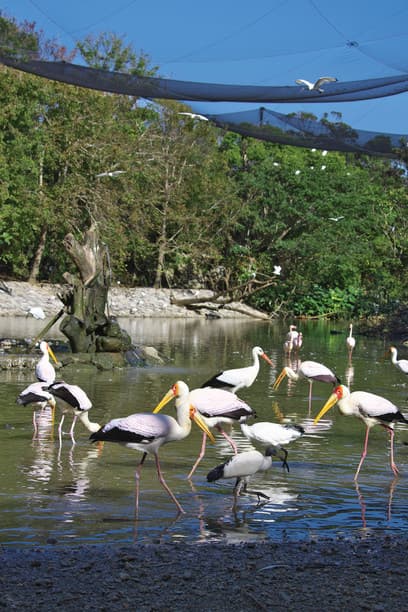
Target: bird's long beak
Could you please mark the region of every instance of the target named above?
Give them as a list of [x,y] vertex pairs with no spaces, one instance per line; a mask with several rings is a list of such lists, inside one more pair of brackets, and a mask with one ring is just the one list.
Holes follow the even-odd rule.
[[157,413],[168,403],[175,397],[173,389],[171,388],[166,394],[155,408],[154,407],[153,413]]
[[286,375],[286,371],[287,370],[283,369],[275,381],[273,387],[272,386],[273,390],[274,390],[278,389],[279,386],[282,381]]
[[48,344],[47,349],[49,354],[56,364],[58,364],[58,361],[53,351],[49,345]]
[[273,366],[273,363],[269,357],[264,353],[262,353],[261,356],[270,366]]
[[190,406],[190,417],[202,430],[205,433],[212,443],[215,443],[216,441],[213,435],[199,414],[196,409],[192,406]]
[[338,396],[337,395],[333,393],[329,398],[323,407],[315,418],[313,422],[315,426],[319,421],[328,411],[331,408],[335,405],[338,400]]

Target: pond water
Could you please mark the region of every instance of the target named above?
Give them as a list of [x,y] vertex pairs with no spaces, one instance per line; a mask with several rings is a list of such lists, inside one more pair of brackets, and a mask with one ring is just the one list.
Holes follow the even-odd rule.
[[[89,443],[87,430],[77,423],[75,446],[66,434],[60,447],[47,410],[38,415],[39,437],[33,440],[32,409],[14,403],[22,388],[34,381],[33,372],[0,370],[0,449],[1,456],[0,541],[7,546],[31,546],[51,543],[66,544],[147,542],[220,540],[230,542],[258,540],[299,540],[320,537],[348,537],[375,532],[405,532],[408,526],[408,427],[396,425],[395,450],[400,477],[395,480],[389,466],[388,434],[379,426],[370,431],[369,451],[357,485],[352,481],[362,448],[365,426],[357,419],[342,416],[334,407],[315,429],[310,423],[331,393],[330,385],[314,383],[311,414],[308,410],[308,382],[284,380],[276,392],[271,388],[286,360],[282,347],[289,324],[280,322],[197,320],[137,319],[120,321],[135,343],[153,345],[165,356],[166,365],[149,368],[133,368],[104,372],[80,368],[64,371],[64,379],[83,387],[93,401],[91,419],[102,424],[115,417],[152,409],[176,380],[183,379],[193,389],[222,369],[250,364],[252,347],[260,344],[274,362],[273,368],[262,361],[260,373],[252,387],[239,393],[257,412],[258,420],[284,420],[305,425],[308,433],[288,447],[290,472],[285,472],[276,460],[270,470],[253,478],[250,488],[263,491],[271,500],[259,506],[256,496],[242,496],[233,508],[232,479],[209,484],[206,479],[207,472],[231,455],[231,448],[219,434],[214,445],[208,444],[206,454],[191,481],[186,478],[201,446],[201,432],[194,426],[188,439],[162,447],[159,455],[166,480],[187,513],[178,517],[173,503],[158,481],[153,458],[149,455],[142,469],[139,516],[135,522],[135,468],[142,454],[108,442],[101,451]],[[386,347],[381,340],[360,336],[355,328],[357,343],[350,365],[346,348],[347,323],[299,322],[305,340],[299,358],[320,361],[332,369],[353,390],[366,390],[386,397],[408,412],[405,377],[384,356]],[[1,319],[0,336],[33,337],[45,323],[27,319]],[[237,427],[232,434],[240,450],[251,448]],[[174,414],[172,402],[163,411]],[[49,338],[60,337],[56,330],[51,330]]]

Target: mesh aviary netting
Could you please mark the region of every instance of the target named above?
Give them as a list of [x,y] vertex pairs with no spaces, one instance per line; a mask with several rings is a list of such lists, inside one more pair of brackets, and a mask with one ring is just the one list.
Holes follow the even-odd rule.
[[[186,102],[208,101],[215,102],[294,103],[351,102],[391,96],[408,91],[408,74],[346,82],[339,82],[335,79],[325,78],[316,83],[301,82],[293,86],[258,86],[193,82],[151,77],[143,77],[91,68],[65,62],[52,62],[36,60],[20,60],[0,55],[0,60],[4,65],[53,80],[91,89],[152,99],[171,99]],[[256,110],[223,114],[207,114],[207,118],[217,126],[243,135],[278,143],[304,147],[314,147],[335,150],[359,152],[374,155],[394,156],[397,148],[407,146],[408,135],[357,130],[341,121],[312,118],[311,113],[296,113],[282,114],[262,107]]]

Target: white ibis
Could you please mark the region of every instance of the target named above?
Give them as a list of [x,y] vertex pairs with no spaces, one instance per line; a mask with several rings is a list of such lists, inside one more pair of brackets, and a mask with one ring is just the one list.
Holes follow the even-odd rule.
[[408,423],[408,421],[396,406],[388,400],[380,396],[370,393],[362,391],[355,391],[351,393],[347,387],[343,385],[339,385],[334,389],[332,394],[327,401],[314,420],[316,425],[326,412],[337,403],[342,414],[348,416],[354,416],[361,419],[366,424],[366,432],[363,450],[361,458],[353,480],[357,480],[361,467],[366,456],[370,429],[376,425],[380,425],[388,431],[390,436],[390,461],[391,469],[396,477],[399,472],[394,460],[393,440],[394,438],[394,425],[396,421]]
[[89,420],[88,412],[92,407],[92,403],[83,389],[76,385],[71,385],[61,380],[50,385],[48,389],[51,394],[58,399],[58,406],[61,408],[62,414],[58,429],[60,445],[62,441],[62,427],[66,414],[73,414],[74,417],[69,434],[70,434],[73,444],[75,444],[74,434],[74,430],[77,419],[79,418],[83,425],[91,432],[95,432],[100,429],[100,425]]
[[277,451],[271,446],[267,447],[264,454],[256,450],[246,451],[233,456],[225,462],[212,469],[207,475],[207,482],[214,482],[220,479],[226,479],[235,478],[236,482],[233,490],[235,499],[240,495],[241,491],[256,495],[265,499],[269,499],[269,497],[263,493],[258,491],[249,491],[247,487],[250,478],[259,472],[268,470],[272,465],[272,457]]
[[[145,459],[148,453],[154,454],[157,472],[159,481],[176,505],[180,513],[185,512],[164,479],[160,466],[158,451],[161,446],[169,442],[182,440],[190,434],[191,428],[191,420],[192,418],[211,440],[216,441],[196,410],[186,402],[176,401],[177,419],[170,416],[148,413],[138,413],[122,418],[113,419],[97,431],[91,434],[90,438],[91,442],[100,441],[116,442],[129,448],[141,451],[143,455],[136,471],[136,507],[138,511],[140,472]],[[173,395],[179,397],[177,387],[180,383],[175,383]]]
[[55,370],[53,366],[49,360],[49,356],[51,356],[55,363],[58,364],[56,357],[50,346],[45,340],[40,343],[40,349],[42,356],[38,362],[35,367],[35,374],[37,379],[41,382],[49,384],[53,383],[55,380]]
[[37,382],[30,385],[23,390],[19,395],[17,399],[17,403],[24,406],[32,404],[34,408],[33,413],[34,436],[37,432],[37,428],[35,408],[44,409],[48,404],[51,408],[53,414],[54,412],[56,403],[53,395],[49,393],[47,385],[41,382]]
[[202,388],[209,387],[225,389],[228,389],[235,393],[242,388],[251,386],[254,382],[259,372],[260,365],[259,358],[260,357],[265,360],[268,364],[272,366],[272,362],[261,347],[256,346],[252,349],[253,363],[251,366],[226,370],[217,374],[201,385]]
[[296,373],[290,366],[285,366],[275,381],[273,388],[276,391],[286,375],[290,380],[296,381],[303,378],[308,380],[309,384],[309,411],[311,407],[312,391],[312,386],[314,381],[318,381],[334,385],[340,383],[340,381],[336,375],[327,367],[320,363],[312,361],[303,361]]
[[346,339],[346,343],[348,351],[349,359],[351,359],[353,350],[354,350],[356,343],[356,341],[352,334],[353,332],[353,326],[350,322],[349,329],[349,334]]
[[317,91],[322,94],[324,90],[321,87],[324,83],[337,82],[337,78],[328,76],[323,76],[325,77],[321,77],[314,82],[309,81],[304,79],[297,79],[295,82],[299,85],[305,85],[309,91]]
[[398,353],[396,347],[392,346],[391,346],[389,350],[391,354],[391,360],[392,364],[396,366],[402,373],[408,375],[408,360],[404,359],[402,359],[398,360],[397,357]]
[[289,468],[287,461],[288,451],[282,446],[288,444],[302,436],[306,432],[302,426],[295,424],[283,424],[268,422],[257,422],[251,425],[241,423],[241,430],[245,437],[252,442],[256,442],[265,447],[271,446],[279,448],[284,454],[283,465],[289,473]]
[[[171,399],[176,398],[176,407],[185,405],[194,407],[197,411],[208,428],[216,428],[225,438],[229,443],[233,449],[235,454],[237,454],[237,448],[234,442],[222,428],[226,425],[229,427],[235,423],[239,423],[244,422],[249,416],[256,416],[251,407],[233,393],[220,389],[215,389],[210,387],[202,388],[198,388],[190,391],[186,383],[182,381],[179,381],[171,387],[156,407],[153,412],[158,413]],[[204,430],[201,449],[196,461],[188,475],[188,479],[192,476],[205,453],[207,433]]]

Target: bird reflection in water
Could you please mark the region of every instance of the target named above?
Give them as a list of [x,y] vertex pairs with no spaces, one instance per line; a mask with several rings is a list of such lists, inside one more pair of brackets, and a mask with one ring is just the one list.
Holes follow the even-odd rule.
[[[361,509],[361,513],[362,525],[363,529],[367,529],[367,523],[366,512],[367,508],[365,500],[359,485],[357,481],[354,481],[355,488],[357,493],[359,504]],[[391,482],[389,487],[388,494],[388,498],[386,510],[386,518],[387,522],[391,522],[392,510],[392,505],[394,493],[398,481],[398,477],[394,477]],[[378,523],[378,518],[376,518],[376,523]]]

